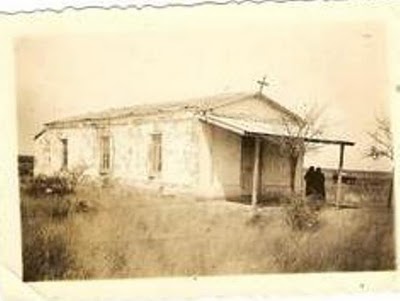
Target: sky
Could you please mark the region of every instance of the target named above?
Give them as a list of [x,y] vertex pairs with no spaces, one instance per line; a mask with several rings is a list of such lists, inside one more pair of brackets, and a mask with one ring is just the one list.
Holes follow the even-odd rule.
[[[388,112],[388,79],[386,33],[384,25],[374,20],[344,21],[327,20],[318,22],[297,19],[292,21],[269,20],[268,13],[259,12],[242,18],[236,13],[231,15],[228,10],[209,20],[203,11],[194,10],[187,14],[182,14],[167,26],[169,16],[162,16],[161,21],[148,22],[144,20],[120,31],[22,36],[15,43],[16,85],[18,110],[19,154],[33,154],[33,136],[41,130],[43,123],[63,117],[115,107],[122,107],[145,103],[182,100],[225,93],[247,92],[252,93],[258,91],[257,81],[266,75],[269,86],[264,89],[264,94],[297,113],[305,105],[309,107],[318,106],[325,109],[321,119],[327,126],[324,136],[328,138],[339,138],[356,142],[356,146],[346,148],[345,167],[353,169],[370,169],[387,170],[391,164],[382,160],[374,161],[364,156],[370,144],[367,132],[373,130],[375,116]],[[338,167],[339,147],[323,147],[307,155],[305,164],[326,167]]]

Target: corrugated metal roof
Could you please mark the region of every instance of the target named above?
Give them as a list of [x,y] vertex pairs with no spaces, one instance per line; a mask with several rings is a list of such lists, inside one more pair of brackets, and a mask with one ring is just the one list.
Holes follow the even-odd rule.
[[207,110],[216,107],[221,106],[254,96],[243,93],[237,93],[233,94],[224,94],[211,97],[205,97],[187,100],[185,101],[177,101],[158,103],[132,105],[134,106],[119,108],[113,108],[97,112],[90,112],[83,114],[57,120],[47,123],[48,125],[60,123],[64,123],[80,121],[92,121],[133,116],[141,116],[185,110]]
[[207,111],[218,107],[227,105],[236,102],[249,99],[262,99],[275,108],[287,114],[293,118],[300,119],[300,117],[275,101],[269,98],[264,95],[247,93],[233,93],[229,94],[223,94],[214,96],[191,99],[186,101],[172,102],[156,103],[152,104],[136,105],[129,107],[113,109],[110,109],[98,112],[91,112],[79,115],[56,120],[48,123],[46,125],[84,121],[94,121],[111,119],[125,117],[143,116],[163,113],[176,112],[184,110],[201,111]]
[[[203,121],[208,123],[241,135],[256,135],[267,136],[290,137],[286,127],[280,122],[278,120],[262,121],[254,119],[237,118],[228,116],[220,116],[213,114],[206,114],[198,117]],[[303,137],[306,141],[315,143],[332,144],[337,144],[354,145],[354,142],[342,140],[333,139],[317,138]]]
[[260,134],[271,135],[278,135],[280,136],[285,134],[283,127],[276,122],[272,120],[268,124],[267,121],[261,121],[253,119],[248,119],[233,117],[214,115],[216,114],[206,114],[198,118],[206,122],[225,129],[236,133],[242,135]]

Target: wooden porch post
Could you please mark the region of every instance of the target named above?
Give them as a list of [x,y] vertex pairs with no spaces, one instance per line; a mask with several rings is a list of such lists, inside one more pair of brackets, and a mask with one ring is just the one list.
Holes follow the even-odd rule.
[[252,196],[251,201],[254,212],[257,208],[257,203],[258,197],[257,197],[259,185],[259,171],[260,149],[260,145],[261,141],[259,137],[255,137],[255,142],[254,163],[253,170],[252,191]]
[[342,194],[341,190],[342,180],[342,173],[344,161],[344,154],[345,144],[341,143],[340,146],[340,150],[339,165],[337,175],[336,195],[335,197],[336,201],[336,206],[338,209],[340,205],[340,201]]

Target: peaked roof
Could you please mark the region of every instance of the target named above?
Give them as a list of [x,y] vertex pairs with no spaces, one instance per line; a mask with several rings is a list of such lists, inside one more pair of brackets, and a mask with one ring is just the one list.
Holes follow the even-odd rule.
[[261,99],[265,101],[274,108],[297,120],[302,120],[301,117],[281,105],[277,102],[263,95],[246,93],[236,93],[234,94],[223,94],[215,96],[192,99],[185,101],[170,102],[147,104],[107,110],[96,112],[91,112],[75,116],[65,118],[45,123],[49,126],[64,123],[90,121],[98,121],[118,118],[142,116],[155,115],[155,114],[177,112],[186,110],[189,111],[198,111],[196,112],[206,111],[237,102],[250,99]]

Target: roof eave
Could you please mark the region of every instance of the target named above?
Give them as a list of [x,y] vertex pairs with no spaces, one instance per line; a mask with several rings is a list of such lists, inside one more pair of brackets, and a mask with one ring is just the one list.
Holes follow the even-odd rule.
[[35,141],[36,140],[42,136],[47,130],[47,128],[45,128],[40,131],[40,132],[35,135],[33,140]]

